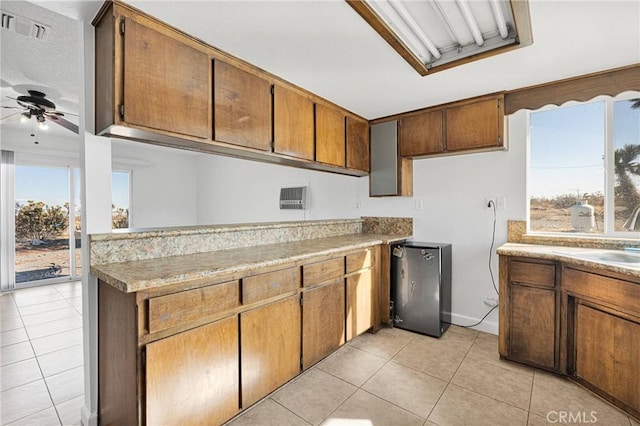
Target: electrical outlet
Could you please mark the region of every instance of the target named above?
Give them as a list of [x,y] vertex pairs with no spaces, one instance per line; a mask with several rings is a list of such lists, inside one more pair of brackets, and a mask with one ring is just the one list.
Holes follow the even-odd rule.
[[415,200],[415,210],[421,211],[422,209],[423,211],[424,205],[423,200]]
[[493,297],[486,297],[484,300],[484,304],[490,307],[494,307],[498,305],[498,299]]
[[506,198],[504,197],[497,197],[497,208],[502,211],[504,211],[506,208]]
[[355,204],[355,206],[356,210],[360,210],[361,206],[361,202],[359,201],[358,200]]

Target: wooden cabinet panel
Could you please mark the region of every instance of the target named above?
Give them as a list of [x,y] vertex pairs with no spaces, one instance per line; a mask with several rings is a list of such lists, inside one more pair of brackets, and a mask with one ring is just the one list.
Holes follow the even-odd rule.
[[638,387],[640,383],[640,363],[638,359],[640,352],[640,324],[613,315],[578,303],[576,310],[576,322],[575,349],[576,357],[575,374],[582,379],[616,399],[625,405],[640,413],[640,394]]
[[374,311],[376,295],[375,293],[373,271],[370,269],[358,274],[348,277],[346,281],[346,339],[348,341],[368,330],[374,325]]
[[302,351],[303,369],[307,369],[343,345],[345,341],[345,290],[343,280],[335,283],[321,286],[303,293]]
[[555,314],[556,310],[555,291],[551,290],[515,285],[511,285],[509,302],[510,306],[510,320],[509,353],[510,357],[516,360],[550,369],[554,369],[556,365],[556,346],[555,331],[556,319]]
[[146,380],[146,423],[150,425],[163,424],[179,424],[202,425],[221,424],[239,411],[239,366],[238,317],[234,316],[154,342],[147,345]]
[[341,257],[320,262],[309,264],[303,266],[303,285],[308,287],[314,285],[319,284],[332,279],[337,278],[343,275],[345,262],[344,257]]
[[555,274],[556,272],[555,265],[549,264],[542,264],[538,263],[517,261],[513,260],[510,264],[509,271],[509,280],[512,282],[523,283],[553,288],[555,285]]
[[114,424],[133,425],[138,423],[137,377],[138,355],[137,338],[136,295],[132,293],[124,293],[99,279],[98,284],[98,351],[100,355],[98,359],[98,392],[100,400],[98,411],[100,424]]
[[346,256],[346,273],[349,273],[364,269],[370,268],[375,261],[374,257],[374,249],[368,249],[357,253]]
[[151,333],[162,330],[181,324],[215,315],[236,307],[240,306],[240,288],[239,281],[232,281],[158,297],[149,299],[148,305],[149,315],[149,329]]
[[214,137],[216,141],[224,142],[266,151],[271,151],[271,84],[266,80],[221,61],[217,60],[214,63],[214,75],[213,79],[214,91]]
[[241,327],[241,365],[242,407],[246,408],[292,378],[300,372],[301,340],[301,316],[299,296],[295,295],[274,303],[242,313],[240,317]]
[[498,147],[502,145],[503,123],[503,115],[501,105],[502,97],[472,102],[457,106],[446,108],[446,145],[447,151],[454,151],[483,148]]
[[400,120],[399,134],[400,154],[404,157],[409,157],[439,153],[444,152],[443,121],[443,111],[439,109],[438,110],[428,111],[415,115],[405,117]]
[[316,161],[320,162],[345,167],[345,162],[345,116],[341,111],[326,106],[322,104],[316,104],[315,116],[316,142]]
[[297,290],[300,286],[300,269],[296,267],[249,277],[242,279],[242,304],[248,304],[256,302],[285,293]]
[[203,52],[130,19],[126,19],[124,41],[124,121],[131,124],[207,139],[211,137],[210,109],[211,87],[209,56]]
[[315,148],[314,133],[314,104],[310,99],[284,87],[277,85],[274,88],[274,152],[282,154],[314,161]]
[[562,275],[563,289],[568,292],[597,300],[603,302],[614,304],[624,309],[628,309],[640,315],[640,285],[635,283],[577,270],[570,268],[565,268]]
[[361,120],[350,117],[347,117],[346,157],[346,167],[369,172],[370,168],[369,159],[369,126],[367,120]]

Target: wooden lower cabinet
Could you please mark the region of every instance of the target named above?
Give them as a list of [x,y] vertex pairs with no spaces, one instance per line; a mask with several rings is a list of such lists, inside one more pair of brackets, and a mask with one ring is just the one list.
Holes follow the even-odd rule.
[[500,256],[500,297],[499,352],[501,357],[568,376],[632,415],[640,418],[640,279],[631,275],[567,263],[513,256]]
[[240,316],[241,344],[241,363],[242,407],[246,408],[300,373],[301,310],[299,294],[276,302],[244,312]]
[[98,424],[179,425],[222,424],[342,346],[346,341],[376,326],[380,318],[377,308],[379,273],[378,264],[379,246],[325,256],[321,255],[304,263],[293,261],[276,270],[260,268],[221,277],[219,282],[184,282],[134,293],[125,293],[101,280],[98,285],[98,390]]
[[549,369],[554,369],[556,365],[556,346],[555,331],[556,319],[555,315],[556,309],[555,291],[546,289],[516,285],[512,285],[510,297],[511,316],[509,340],[510,344],[509,357],[515,360]]
[[374,324],[373,318],[374,314],[374,305],[376,298],[374,291],[372,270],[370,269],[361,273],[348,277],[346,281],[346,339],[348,341],[370,329]]
[[575,376],[600,391],[632,410],[636,415],[640,415],[640,323],[616,315],[578,302],[575,314]]
[[344,279],[333,283],[314,288],[303,293],[302,326],[302,363],[303,369],[307,369],[342,346],[345,341],[345,302]]
[[148,425],[171,424],[208,425],[222,423],[235,415],[239,410],[238,318],[234,316],[224,319],[150,343],[146,348],[146,420]]
[[557,266],[552,262],[500,256],[500,316],[499,349],[500,355],[508,359],[554,371],[559,369],[559,340],[557,329],[559,323],[556,275]]

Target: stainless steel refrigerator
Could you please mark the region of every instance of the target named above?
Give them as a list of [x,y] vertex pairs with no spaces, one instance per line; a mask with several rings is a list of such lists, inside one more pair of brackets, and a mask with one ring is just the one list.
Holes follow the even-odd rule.
[[440,337],[444,333],[451,323],[451,257],[452,251],[451,244],[411,242],[392,245],[391,250],[391,284],[392,316],[393,326],[436,337]]

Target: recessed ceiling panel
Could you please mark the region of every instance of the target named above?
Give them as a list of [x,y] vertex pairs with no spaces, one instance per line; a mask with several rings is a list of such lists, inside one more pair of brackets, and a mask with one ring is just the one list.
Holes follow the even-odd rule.
[[[455,62],[465,62],[498,53],[500,49],[520,44],[518,30],[529,32],[523,40],[531,41],[527,0],[349,0],[345,0],[422,75],[448,64],[447,69]],[[519,13],[514,13],[514,5],[517,1],[516,8]]]

